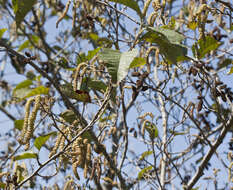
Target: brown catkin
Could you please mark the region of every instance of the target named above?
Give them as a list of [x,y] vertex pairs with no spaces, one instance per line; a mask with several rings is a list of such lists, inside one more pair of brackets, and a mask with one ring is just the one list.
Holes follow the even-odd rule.
[[87,145],[87,150],[86,159],[86,163],[87,161],[88,165],[91,160],[91,145],[89,142]]
[[97,175],[97,180],[100,181],[101,173],[102,173],[101,169],[100,160],[98,159],[96,167]]
[[84,170],[83,174],[84,178],[87,178],[88,166],[87,162],[85,162],[84,166]]

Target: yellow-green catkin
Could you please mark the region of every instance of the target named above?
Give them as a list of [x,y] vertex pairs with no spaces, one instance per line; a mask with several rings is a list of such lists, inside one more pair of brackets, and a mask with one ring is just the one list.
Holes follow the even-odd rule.
[[25,136],[26,145],[28,145],[25,148],[27,151],[30,145],[29,142],[33,135],[34,130],[34,126],[36,118],[36,116],[40,106],[41,96],[39,95],[35,97],[35,103],[32,111],[28,119],[28,125],[27,130]]
[[85,62],[81,63],[77,66],[77,67],[75,71],[73,82],[73,89],[75,92],[78,88],[77,85],[80,73],[81,68],[86,66],[88,64]]
[[25,108],[25,113],[24,122],[20,138],[18,140],[20,144],[26,144],[27,142],[25,140],[25,135],[27,131],[28,126],[28,122],[30,111],[30,107],[32,103],[34,100],[34,98],[29,98],[26,103]]
[[147,0],[145,3],[142,13],[143,17],[146,16],[147,11],[150,4],[152,0]]

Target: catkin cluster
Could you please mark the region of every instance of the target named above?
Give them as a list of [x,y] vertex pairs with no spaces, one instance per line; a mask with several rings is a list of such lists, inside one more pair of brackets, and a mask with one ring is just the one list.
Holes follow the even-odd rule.
[[84,177],[87,178],[88,168],[90,165],[91,167],[91,145],[88,141],[88,139],[84,139],[81,137],[80,137],[73,143],[71,155],[72,155],[72,166],[73,172],[76,178],[79,180],[80,178],[77,171],[77,167],[83,167],[84,169]]
[[93,73],[94,75],[95,80],[98,74],[96,73],[98,73],[96,68],[94,64],[97,59],[97,56],[95,56],[89,63],[85,62],[80,63],[76,68],[74,74],[72,86],[73,86],[73,90],[75,91],[80,89],[81,87],[81,85],[85,74],[86,75],[88,73]]
[[59,133],[56,139],[55,145],[54,146],[51,152],[50,153],[49,157],[51,158],[53,155],[57,153],[57,151],[60,151],[58,150],[62,151],[65,145],[65,141],[67,136],[68,140],[71,140],[72,138],[70,129],[63,124],[60,126],[60,130],[64,133]]
[[[32,138],[34,130],[34,126],[37,114],[38,110],[39,112],[41,96],[39,95],[33,98],[29,98],[25,106],[25,112],[24,123],[20,138],[18,139],[19,143],[25,145],[25,150],[28,150],[30,146],[30,139]],[[33,101],[34,101],[34,106],[30,114],[30,108]]]

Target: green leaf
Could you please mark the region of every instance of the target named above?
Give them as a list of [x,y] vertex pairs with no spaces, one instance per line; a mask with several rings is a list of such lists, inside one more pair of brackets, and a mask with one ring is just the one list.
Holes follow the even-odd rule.
[[[21,51],[27,48],[31,48],[30,49],[34,48],[33,44],[28,40],[27,40],[22,44],[20,45],[18,51]],[[38,44],[40,38],[38,36],[32,35],[30,40],[35,44]]]
[[153,153],[153,151],[146,151],[142,153],[139,159],[140,160],[146,159],[144,158],[147,157]]
[[152,166],[148,166],[150,167],[147,167],[141,170],[138,174],[138,179],[140,180],[143,176],[145,174],[154,168]]
[[76,93],[73,89],[71,84],[67,83],[62,85],[61,85],[60,89],[64,95],[68,97],[69,98],[74,99],[78,101],[87,102],[91,102],[91,100],[88,92],[84,90],[77,90]]
[[93,50],[88,51],[88,55],[86,57],[89,62],[97,53],[98,53],[101,48],[100,47]]
[[67,110],[63,112],[62,112],[59,116],[63,118],[66,122],[71,123],[75,120],[77,119],[77,117],[73,111],[71,110]]
[[115,83],[117,83],[117,73],[119,65],[120,58],[121,56],[121,52],[117,50],[107,49],[109,48],[103,48],[102,52],[99,53],[99,58],[105,62],[106,66],[108,69],[108,71],[112,78],[112,82]]
[[148,27],[147,29],[148,31],[139,39],[141,40],[145,40],[148,42],[152,43],[156,43],[159,47],[161,53],[165,56],[169,63],[176,63],[177,61],[181,61],[183,57],[187,54],[187,49],[184,45],[180,44],[183,39],[184,41],[184,36],[172,30],[163,28],[158,28]]
[[28,80],[25,80],[20,83],[14,88],[13,92],[14,94],[14,91],[22,88],[31,87],[29,86],[33,84],[32,80],[26,79]]
[[32,90],[32,89],[27,87],[25,88],[21,88],[13,91],[12,98],[20,99],[19,100],[19,101],[23,100],[25,96],[26,97]]
[[96,42],[97,42],[97,46],[106,47],[107,48],[111,48],[113,43],[113,41],[108,38],[102,37],[103,38],[99,38]]
[[107,85],[103,82],[100,80],[96,80],[89,78],[84,78],[82,82],[81,89],[85,90],[86,89],[96,90],[101,92],[104,93],[106,91],[107,87]]
[[189,29],[194,30],[197,28],[198,24],[197,22],[189,22],[187,26]]
[[228,75],[233,74],[233,67],[231,67],[230,71],[227,73]]
[[7,29],[8,28],[3,28],[1,29],[0,30],[0,37],[1,39],[3,35]]
[[134,68],[142,66],[146,64],[146,62],[145,58],[139,57],[135,57],[133,61],[131,62],[130,67],[130,68]]
[[70,67],[68,62],[66,58],[64,57],[60,57],[59,62],[58,60],[58,65],[63,68],[65,69],[69,69],[72,67]]
[[29,159],[37,159],[38,157],[39,156],[35,153],[23,153],[23,154],[15,156],[13,159],[14,161],[18,160]]
[[15,120],[14,123],[14,127],[19,130],[21,131],[23,127],[24,121],[25,120]]
[[37,1],[38,0],[12,0],[13,9],[15,14],[15,19],[17,28],[19,27],[21,23],[24,19],[25,17],[32,8],[33,6]]
[[12,97],[15,98],[19,99],[21,101],[29,97],[37,95],[46,94],[46,96],[49,92],[49,88],[42,86],[41,86],[34,88],[30,88],[30,86],[32,83],[32,81],[30,80],[26,80],[24,81],[18,85],[17,85],[13,91]]
[[181,34],[173,30],[165,28],[157,27],[147,27],[148,32],[149,31],[152,31],[158,35],[161,35],[161,37],[165,37],[170,43],[179,44],[185,39],[184,35]]
[[87,59],[85,53],[82,52],[78,54],[76,59],[76,63],[77,65],[83,62],[87,61]]
[[50,133],[49,133],[45,135],[39,137],[35,139],[34,144],[34,145],[40,152],[41,147],[46,143],[51,136],[56,134],[56,132],[52,132]]
[[129,69],[131,63],[137,55],[138,54],[138,50],[137,49],[133,49],[130,51],[122,53],[122,55],[121,55],[118,69],[117,74],[117,82],[119,82],[125,78],[128,73],[128,69]]
[[31,91],[24,97],[22,98],[25,99],[29,97],[35,96],[36,95],[40,95],[45,94],[43,95],[48,95],[49,91],[49,88],[42,86],[38,86],[40,87],[37,87],[33,89],[31,89]]
[[157,125],[152,124],[154,123],[147,122],[145,128],[149,134],[150,138],[153,139],[157,137],[158,137],[158,130],[156,126]]
[[225,59],[224,60],[219,62],[218,65],[218,70],[219,70],[225,67],[227,68],[229,65],[233,64],[233,60],[229,58]]
[[206,36],[206,37],[201,39],[196,43],[192,46],[193,55],[198,58],[200,59],[205,57],[205,55],[209,53],[211,51],[215,50],[219,47],[221,43],[216,40],[212,37],[210,36]]
[[129,7],[137,12],[137,13],[142,19],[142,14],[140,9],[136,1],[132,0],[108,0],[110,1],[122,4],[128,7]]
[[6,183],[0,182],[0,188],[5,189],[6,185]]

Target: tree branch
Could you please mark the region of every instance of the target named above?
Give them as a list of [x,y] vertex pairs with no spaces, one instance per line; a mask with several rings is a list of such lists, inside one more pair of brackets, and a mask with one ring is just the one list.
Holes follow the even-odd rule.
[[206,166],[217,149],[222,142],[226,135],[229,129],[232,127],[233,123],[233,115],[228,122],[225,124],[223,124],[223,127],[221,132],[220,135],[211,148],[208,152],[204,157],[198,169],[195,174],[189,182],[185,190],[191,190],[196,183],[203,174],[203,172]]

